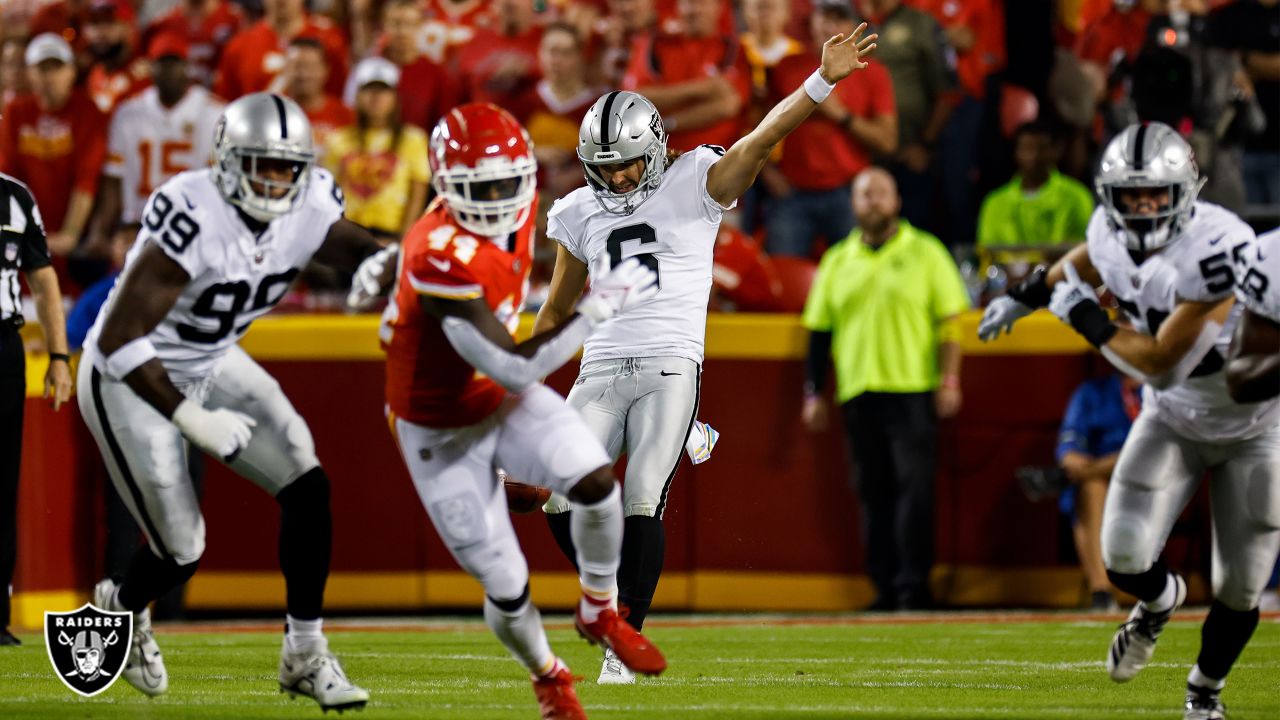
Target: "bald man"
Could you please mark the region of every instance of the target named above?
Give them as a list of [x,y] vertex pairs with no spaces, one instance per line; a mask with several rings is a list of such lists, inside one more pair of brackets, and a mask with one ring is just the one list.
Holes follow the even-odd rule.
[[829,422],[825,385],[831,358],[837,367],[835,397],[840,406],[853,458],[853,482],[860,499],[867,572],[876,590],[872,610],[923,609],[933,605],[928,583],[933,557],[933,507],[938,419],[956,416],[961,407],[958,315],[969,307],[969,299],[959,271],[943,243],[900,217],[901,199],[892,175],[880,167],[869,167],[853,182],[852,205],[860,226],[827,251],[820,263],[802,318],[810,333],[802,420],[810,431],[823,431]]

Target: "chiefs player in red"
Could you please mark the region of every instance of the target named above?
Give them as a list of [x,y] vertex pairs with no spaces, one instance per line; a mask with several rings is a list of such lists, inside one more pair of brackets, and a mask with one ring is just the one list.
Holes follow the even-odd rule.
[[550,649],[538,612],[530,601],[527,564],[516,539],[497,472],[500,467],[521,480],[566,494],[576,504],[572,526],[583,592],[576,615],[577,630],[591,642],[608,646],[634,671],[655,675],[666,669],[662,654],[618,615],[616,577],[621,552],[623,512],[610,458],[573,409],[539,380],[572,357],[594,326],[647,301],[657,292],[655,274],[635,261],[624,263],[600,280],[578,304],[576,314],[554,330],[518,344],[513,337],[527,287],[536,214],[536,163],[525,129],[505,111],[488,104],[468,104],[452,110],[435,126],[430,143],[430,162],[438,197],[404,238],[393,296],[383,319],[383,341],[388,351],[387,396],[390,423],[419,495],[437,531],[457,562],[484,585],[484,617],[499,639],[530,672],[544,718],[584,718],[568,668]]

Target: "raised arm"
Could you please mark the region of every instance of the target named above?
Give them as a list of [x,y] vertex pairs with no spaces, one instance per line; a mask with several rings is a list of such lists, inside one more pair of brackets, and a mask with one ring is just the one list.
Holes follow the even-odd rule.
[[875,50],[877,35],[861,37],[867,26],[864,22],[847,37],[841,34],[832,37],[823,45],[821,66],[806,82],[777,104],[752,131],[738,141],[709,169],[707,183],[708,195],[725,207],[738,199],[755,180],[774,147],[805,120],[830,93],[836,84],[856,70],[867,67],[862,58]]

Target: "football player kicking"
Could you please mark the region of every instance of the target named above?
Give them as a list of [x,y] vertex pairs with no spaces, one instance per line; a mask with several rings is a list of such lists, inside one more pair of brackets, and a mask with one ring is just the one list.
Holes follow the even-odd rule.
[[261,92],[240,98],[226,108],[214,131],[215,166],[179,174],[154,191],[143,210],[141,228],[120,277],[88,337],[78,376],[78,402],[118,492],[147,536],[149,547],[139,548],[122,580],[105,579],[94,588],[94,603],[103,609],[133,611],[135,631],[124,677],[149,696],[166,692],[169,678],[150,624],[148,604],[193,575],[205,547],[205,525],[187,470],[188,441],[273,495],[281,507],[279,557],[287,588],[287,623],[279,667],[280,690],[315,699],[324,710],[363,707],[369,693],[348,680],[321,631],[323,593],[329,569],[331,538],[330,481],[318,462],[310,430],[273,379],[236,344],[254,320],[270,311],[311,258],[348,269],[379,248],[366,230],[343,219],[343,198],[329,172],[313,168],[312,131],[306,115],[292,100]]
[[[803,85],[773,108],[757,127],[727,150],[706,144],[674,159],[668,156],[662,118],[652,102],[635,92],[615,91],[600,97],[582,120],[578,151],[588,184],[556,202],[549,214],[547,234],[559,244],[548,299],[538,314],[535,333],[560,325],[569,315],[589,278],[594,288],[603,273],[633,258],[657,274],[660,292],[633,313],[598,329],[586,340],[580,373],[568,398],[615,461],[625,450],[628,460],[623,488],[626,519],[621,568],[618,573],[619,597],[628,609],[627,621],[640,630],[650,607],[664,562],[665,532],[662,520],[672,482],[687,439],[704,426],[696,423],[708,299],[712,281],[712,255],[721,219],[756,178],[772,149],[816,109],[840,81],[867,64],[861,59],[875,49],[875,34],[862,39],[865,23],[848,36],[835,35],[823,46],[821,65]],[[545,507],[553,535],[568,558],[574,560],[576,543],[569,530],[575,519],[565,498],[554,494]],[[612,653],[606,652],[598,682],[627,685],[636,679]]]
[[393,432],[421,500],[436,529],[457,562],[483,585],[485,619],[499,640],[530,673],[543,717],[564,720],[584,718],[568,668],[550,649],[539,614],[530,599],[528,567],[512,527],[498,467],[525,482],[567,494],[575,509],[571,532],[577,545],[582,594],[574,619],[578,631],[591,642],[607,646],[635,671],[655,675],[665,669],[663,654],[617,615],[616,576],[622,542],[623,511],[611,461],[579,415],[539,380],[571,358],[594,328],[643,304],[656,291],[654,273],[635,260],[598,275],[591,292],[558,327],[518,345],[513,338],[527,288],[536,219],[536,162],[525,130],[508,113],[492,105],[470,104],[454,109],[436,124],[430,143],[430,161],[437,198],[407,234],[400,249],[398,278],[383,319],[383,340],[388,352],[386,396]]
[[1244,307],[1229,349],[1226,371],[1226,381],[1232,398],[1241,403],[1259,402],[1280,396],[1280,229],[1275,229],[1258,237],[1254,248],[1238,255],[1236,259],[1236,299]]
[[[1045,272],[1042,268],[988,307],[978,328],[981,339],[991,340],[1033,309],[1046,306],[1102,352],[1118,369],[1145,383],[1142,409],[1121,451],[1106,498],[1102,534],[1103,558],[1114,586],[1140,599],[1115,635],[1105,662],[1113,681],[1128,682],[1149,663],[1161,631],[1187,595],[1185,579],[1169,571],[1159,555],[1172,527],[1205,472],[1210,473],[1214,544],[1212,575],[1213,603],[1203,626],[1201,650],[1187,680],[1185,720],[1212,720],[1226,717],[1219,696],[1228,673],[1258,624],[1260,599],[1280,546],[1280,401],[1235,404],[1228,393],[1224,358],[1238,312],[1233,312],[1233,259],[1255,251],[1253,231],[1228,210],[1195,199],[1202,184],[1190,145],[1167,125],[1153,123],[1128,127],[1105,148],[1095,186],[1102,203],[1088,226],[1087,241]],[[1095,288],[1105,283],[1134,327],[1118,328],[1099,305]]]

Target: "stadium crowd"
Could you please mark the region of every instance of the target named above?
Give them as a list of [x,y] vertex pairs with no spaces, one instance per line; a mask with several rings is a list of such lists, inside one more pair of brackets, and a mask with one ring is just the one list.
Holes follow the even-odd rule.
[[[1165,121],[1191,140],[1209,182],[1203,195],[1268,228],[1280,214],[1280,52],[1273,30],[1280,26],[1280,3],[1271,0],[499,0],[7,0],[0,9],[0,170],[29,184],[41,208],[63,288],[72,298],[117,268],[135,233],[147,194],[172,174],[207,163],[210,128],[223,103],[260,89],[280,92],[297,100],[311,118],[323,164],[335,173],[346,196],[348,216],[391,241],[420,214],[431,194],[424,136],[449,108],[469,100],[490,101],[509,110],[526,125],[538,151],[541,190],[549,201],[585,182],[575,156],[579,119],[603,88],[637,89],[658,106],[676,152],[706,143],[729,146],[803,80],[816,61],[816,43],[865,19],[885,41],[872,66],[788,138],[720,234],[717,252],[717,308],[798,311],[815,260],[856,225],[848,190],[854,176],[873,163],[889,168],[901,189],[903,218],[941,238],[962,262],[971,296],[979,301],[1005,279],[995,260],[1025,267],[1017,251],[1080,241],[1093,200],[1089,188],[1097,151],[1120,129],[1137,118]],[[344,279],[312,273],[305,284],[315,288],[340,286]],[[544,276],[553,250],[541,247]]]

